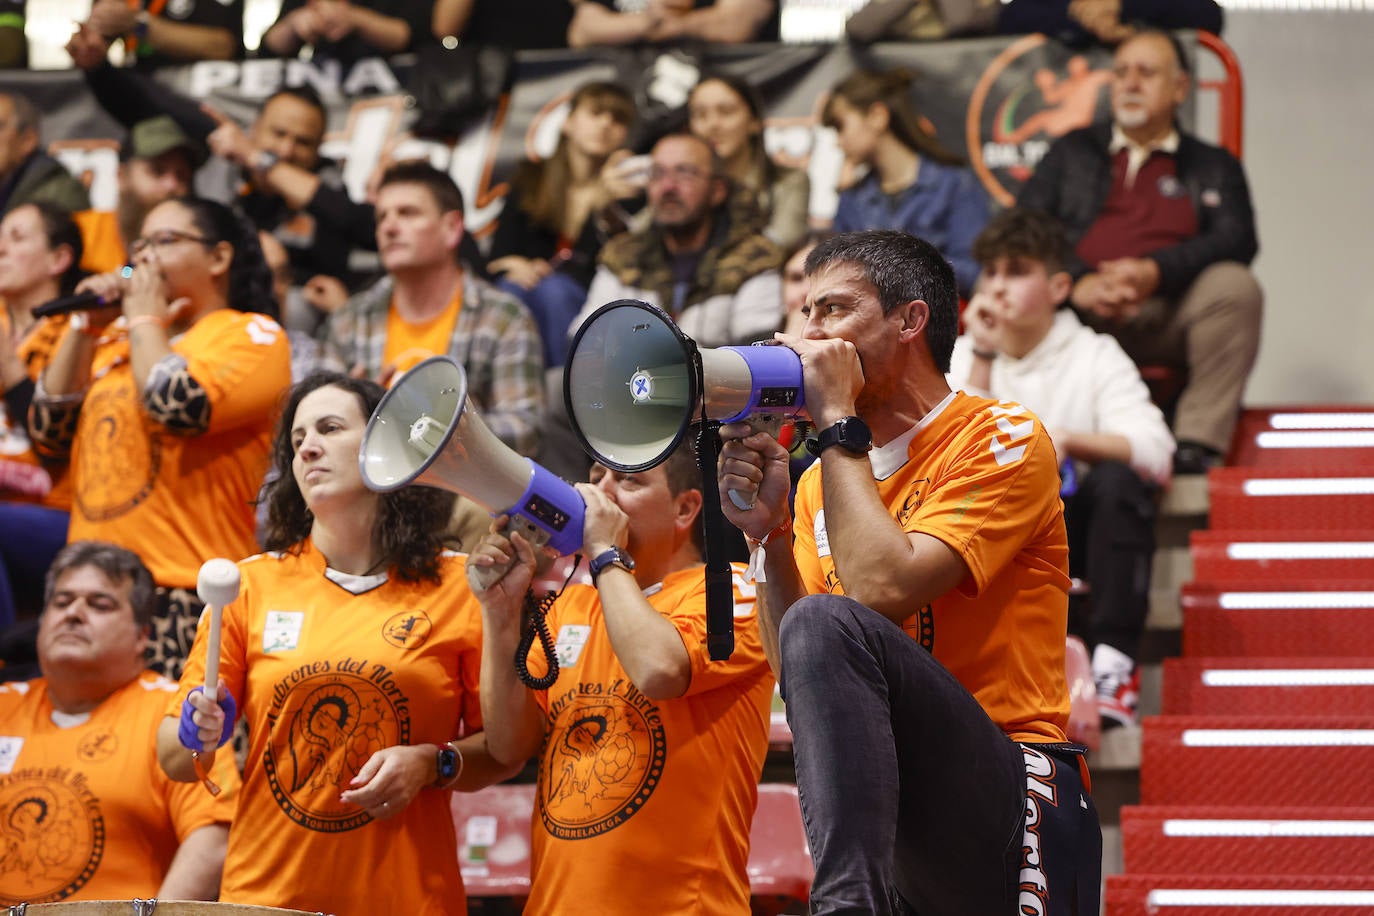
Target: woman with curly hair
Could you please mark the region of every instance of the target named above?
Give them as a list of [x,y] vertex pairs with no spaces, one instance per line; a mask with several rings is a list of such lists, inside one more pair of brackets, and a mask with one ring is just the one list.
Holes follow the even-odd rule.
[[[158,734],[159,761],[171,778],[192,782],[231,733],[236,709],[246,723],[249,747],[224,870],[220,900],[344,914],[375,913],[383,892],[388,913],[465,913],[449,789],[475,790],[512,774],[492,761],[485,748],[478,695],[481,615],[466,586],[463,557],[442,550],[441,537],[453,504],[452,495],[421,485],[378,494],[363,485],[358,458],[362,436],[384,390],[372,381],[318,372],[291,389],[272,448],[277,478],[267,486],[267,553],[240,562],[241,591],[223,611],[216,699],[191,686],[204,683],[207,627],[200,628],[177,695]],[[377,875],[404,875],[382,890],[375,884]]]
[[836,84],[824,110],[824,123],[838,132],[838,143],[845,157],[843,175],[860,176],[841,190],[833,227],[836,232],[870,229],[897,229],[931,242],[953,266],[962,297],[969,297],[980,270],[972,254],[973,242],[989,220],[988,197],[973,172],[935,137],[927,121],[918,115],[911,101],[912,74],[901,69],[888,71],[858,71]]
[[133,269],[88,277],[76,289],[98,294],[106,305],[74,314],[39,381],[32,403],[30,434],[37,452],[69,457],[74,493],[68,537],[72,540],[104,540],[136,552],[150,569],[160,590],[153,630],[151,668],[175,678],[202,608],[194,592],[201,561],[218,556],[237,559],[256,551],[252,504],[267,469],[273,412],[282,391],[290,385],[289,347],[277,321],[270,276],[255,233],[224,205],[192,196],[167,200],[150,211],[131,247]]

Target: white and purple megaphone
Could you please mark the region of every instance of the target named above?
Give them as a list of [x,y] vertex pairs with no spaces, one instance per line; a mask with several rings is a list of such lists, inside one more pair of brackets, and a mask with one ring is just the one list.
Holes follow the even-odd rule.
[[[461,365],[448,356],[435,356],[418,363],[390,388],[369,419],[360,448],[359,459],[363,481],[372,491],[387,492],[412,484],[432,486],[465,496],[494,515],[510,515],[509,531],[518,531],[538,548],[546,546],[561,555],[573,554],[581,548],[585,504],[580,494],[569,484],[535,462],[516,453],[494,435],[468,403],[466,377]],[[504,573],[503,567],[488,567],[471,571],[485,589]]]
[[[576,333],[570,348],[564,380],[564,394],[572,428],[587,452],[606,467],[629,472],[650,469],[665,460],[677,447],[692,422],[702,415],[721,424],[746,420],[775,434],[784,419],[805,415],[802,369],[798,355],[787,347],[767,345],[712,348],[700,348],[662,310],[642,301],[625,299],[606,304],[593,313]],[[749,503],[732,490],[729,497],[743,509]]]

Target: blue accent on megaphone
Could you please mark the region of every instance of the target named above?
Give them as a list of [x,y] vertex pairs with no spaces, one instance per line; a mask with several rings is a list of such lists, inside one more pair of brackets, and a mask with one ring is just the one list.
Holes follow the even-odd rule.
[[737,352],[748,365],[751,378],[751,392],[748,406],[733,416],[719,419],[722,424],[741,421],[761,413],[779,413],[791,416],[804,412],[804,391],[802,367],[800,357],[788,347],[777,345],[754,345],[742,347],[723,347],[719,349]]
[[585,510],[584,500],[574,487],[533,460],[526,459],[533,470],[528,484],[518,503],[498,513],[523,517],[550,535],[548,546],[557,551],[559,555],[570,555],[580,550],[582,544]]

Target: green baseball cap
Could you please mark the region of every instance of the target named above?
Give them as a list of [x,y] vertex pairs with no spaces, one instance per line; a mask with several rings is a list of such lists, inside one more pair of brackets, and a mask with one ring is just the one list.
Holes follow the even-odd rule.
[[174,149],[185,149],[194,169],[199,167],[209,158],[205,147],[185,133],[177,122],[170,115],[160,115],[137,122],[130,130],[121,148],[121,160],[156,158]]

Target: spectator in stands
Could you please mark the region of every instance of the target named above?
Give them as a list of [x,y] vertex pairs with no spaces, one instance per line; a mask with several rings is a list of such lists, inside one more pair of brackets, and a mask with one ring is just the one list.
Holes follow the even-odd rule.
[[953,264],[961,295],[968,296],[977,278],[977,265],[971,254],[972,242],[988,220],[988,198],[976,176],[934,137],[910,103],[911,74],[903,70],[859,71],[841,81],[834,89],[824,111],[824,124],[835,129],[845,158],[845,171],[853,175],[861,165],[869,171],[841,192],[833,225],[836,232],[883,228],[902,230],[932,243]]
[[205,60],[231,60],[243,57],[243,34],[244,0],[179,0],[167,3],[131,4],[121,0],[94,0],[87,20],[79,24],[67,48],[77,66],[86,70],[103,61],[114,40],[122,40],[126,60],[133,60],[136,69],[148,71],[167,66]]
[[456,37],[464,44],[490,45],[525,50],[567,48],[567,32],[573,16],[573,0],[435,0],[432,13],[432,30],[436,38]]
[[568,325],[586,300],[588,287],[596,268],[596,257],[613,228],[623,228],[618,218],[604,216],[621,200],[637,196],[643,187],[622,175],[631,153],[623,148],[636,111],[630,94],[614,83],[590,82],[574,91],[556,150],[548,160],[525,160],[516,169],[489,252],[488,271],[499,278],[498,287],[524,301],[540,329],[546,366],[562,366],[566,352]]
[[262,49],[276,56],[293,57],[304,48],[309,48],[314,62],[334,60],[347,69],[362,58],[392,55],[412,50],[431,36],[431,4],[417,0],[283,0],[277,19],[262,36]]
[[1020,193],[1018,204],[1055,215],[1065,226],[1074,252],[1067,265],[1075,281],[1070,300],[1088,326],[1114,335],[1138,365],[1165,364],[1188,374],[1172,420],[1178,447],[1174,457],[1174,473],[1200,473],[1219,462],[1229,446],[1245,385],[1258,351],[1263,295],[1248,266],[1258,249],[1253,212],[1243,168],[1231,154],[1178,130],[1176,111],[1189,94],[1185,54],[1169,34],[1149,30],[1126,41],[1117,49],[1111,87],[1114,122],[1073,131],[1054,143]]
[[805,170],[780,166],[773,162],[765,148],[763,134],[762,103],[751,85],[743,78],[722,74],[705,77],[693,89],[688,100],[691,132],[707,140],[722,164],[722,173],[732,181],[731,217],[739,222],[751,221],[767,237],[781,247],[788,248],[799,242],[807,233],[810,198],[810,182]]
[[204,146],[191,139],[169,115],[160,115],[134,123],[120,147],[120,163],[117,176],[118,199],[115,211],[87,210],[74,214],[87,244],[81,267],[92,273],[107,273],[116,270],[129,262],[128,241],[137,237],[144,220],[153,207],[169,199],[190,194],[193,173],[208,158]]
[[85,187],[58,162],[40,149],[41,122],[39,112],[28,98],[16,93],[0,92],[0,215],[28,202],[47,202],[69,211],[89,208],[89,199]]
[[270,282],[255,232],[222,204],[190,197],[166,201],[151,210],[131,248],[134,268],[129,279],[110,273],[89,278],[79,286],[118,304],[78,314],[60,341],[35,393],[29,428],[38,451],[51,455],[71,454],[74,497],[70,539],[101,538],[139,552],[159,585],[159,609],[153,623],[152,667],[169,676],[178,675],[202,607],[194,591],[201,562],[210,557],[243,557],[256,551],[252,502],[266,473],[272,413],[290,378],[288,343],[273,315]]
[[1223,10],[1214,0],[1172,0],[1162,3],[1151,0],[1011,0],[1001,6],[996,29],[1003,34],[1043,33],[1074,47],[1095,41],[1108,45],[1116,45],[1145,28],[1169,30],[1198,29],[1220,35],[1223,27]]
[[833,236],[829,231],[811,231],[785,254],[782,271],[782,292],[784,315],[781,331],[792,336],[800,336],[807,321],[805,306],[810,284],[805,268],[806,259],[817,244]]
[[330,316],[325,329],[324,362],[385,384],[427,357],[443,353],[453,357],[466,369],[469,402],[477,407],[492,432],[517,451],[531,455],[539,444],[538,421],[544,407],[543,367],[539,329],[522,303],[492,287],[460,264],[457,255],[464,232],[462,195],[451,177],[422,160],[396,163],[382,176],[377,198],[377,246],[388,275],[361,292]]
[[28,51],[25,30],[25,10],[27,0],[3,0],[0,4],[0,69],[25,69],[28,64]]
[[1070,622],[1092,650],[1092,666],[1103,727],[1135,724],[1139,681],[1136,658],[1148,611],[1158,487],[1169,481],[1174,443],[1167,424],[1131,360],[1112,337],[1086,328],[1066,302],[1073,280],[1064,269],[1068,252],[1062,228],[1051,216],[1014,208],[994,218],[973,248],[982,269],[979,287],[963,316],[966,331],[955,344],[948,377],[952,387],[1031,407],[1051,434],[1060,463],[1071,576],[1088,582],[1085,619]]
[[[454,497],[432,487],[406,487],[381,495],[364,487],[357,458],[364,429],[385,392],[371,381],[320,372],[291,388],[272,445],[275,480],[266,493],[268,513],[267,553],[242,561],[240,595],[223,610],[216,698],[195,687],[204,683],[208,626],[200,627],[179,693],[165,710],[157,738],[158,758],[171,778],[189,782],[230,736],[237,707],[247,725],[248,747],[220,900],[359,916],[383,908],[394,913],[451,913],[464,899],[449,789],[475,790],[513,773],[494,764],[485,747],[478,690],[481,644],[479,612],[465,585],[463,559],[442,549],[441,537]],[[394,876],[382,891],[378,876]]]
[[776,0],[580,0],[575,5],[572,20],[568,30],[568,46],[575,48],[642,43],[661,43],[688,40],[727,44],[761,41],[777,41],[780,11]]
[[80,231],[67,212],[46,203],[29,203],[11,210],[0,223],[0,328],[0,508],[0,630],[14,621],[22,609],[34,615],[42,606],[44,576],[53,558],[66,542],[71,493],[64,462],[43,463],[33,451],[27,433],[26,421],[36,379],[55,346],[59,323],[35,320],[32,308],[72,291],[82,276],[79,266],[83,251]]
[[1023,888],[1046,914],[1097,912],[1102,838],[1088,791],[1081,747],[1065,743],[1069,703],[1065,672],[1068,564],[1054,444],[1027,408],[950,391],[945,378],[958,327],[957,283],[947,261],[932,245],[898,231],[845,233],[818,246],[809,257],[808,323],[803,338],[779,338],[801,355],[808,411],[820,432],[813,447],[820,457],[799,482],[794,515],[788,506],[787,454],[774,438],[741,422],[724,426],[719,488],[757,494],[749,510],[722,498],[724,514],[751,539],[759,582],[759,616],[765,649],[779,678],[794,742],[797,780],[815,871],[812,912],[1011,913]]
[[199,786],[174,784],[158,767],[152,743],[176,683],[142,668],[156,601],[151,575],[134,553],[109,544],[83,540],[65,547],[49,572],[38,635],[39,679],[0,685],[0,721],[5,722],[5,765],[0,771],[0,791],[7,799],[5,878],[0,905],[63,901],[147,898],[189,900],[216,899],[239,778],[229,757],[216,767],[212,777],[224,791],[218,798]]
[[690,337],[707,347],[749,343],[771,334],[781,323],[780,249],[751,225],[734,221],[728,207],[729,183],[721,171],[721,163],[705,140],[690,134],[673,134],[659,140],[652,150],[648,189],[649,225],[642,230],[622,233],[605,246],[583,310],[573,324],[574,330],[599,306],[619,298],[642,299],[667,311]]
[[866,44],[878,41],[939,41],[949,38],[988,34],[996,29],[1000,4],[997,0],[871,0],[851,13],[845,24],[846,35],[852,43]]
[[[522,609],[536,564],[535,549],[520,535],[488,534],[469,561],[470,569],[514,564],[487,590],[468,578],[482,607],[484,649],[481,693],[488,745],[496,759],[517,767],[537,753],[540,779],[533,831],[529,911],[545,914],[582,913],[590,900],[606,916],[652,913],[744,913],[749,911],[750,885],[746,869],[751,823],[767,741],[773,682],[763,653],[751,598],[734,591],[735,650],[727,661],[711,661],[706,650],[706,590],[702,553],[700,476],[690,434],[665,463],[642,473],[619,473],[594,465],[590,484],[576,485],[587,503],[582,550],[590,559],[591,584],[569,584],[548,612],[549,630],[559,634],[560,671],[548,689],[528,689],[510,664],[524,624]],[[547,672],[542,650],[530,652],[529,673],[536,678]],[[607,774],[587,769],[595,758],[612,770]],[[743,582],[743,567],[735,567],[736,583]]]

